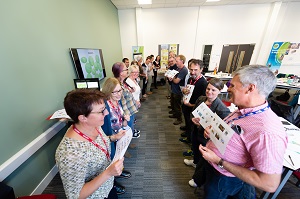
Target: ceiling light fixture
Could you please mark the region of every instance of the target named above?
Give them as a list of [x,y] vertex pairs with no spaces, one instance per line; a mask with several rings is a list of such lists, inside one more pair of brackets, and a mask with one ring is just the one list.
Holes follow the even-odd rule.
[[206,2],[217,2],[221,0],[219,0],[206,0]]
[[152,4],[152,0],[138,0],[138,3],[139,5]]

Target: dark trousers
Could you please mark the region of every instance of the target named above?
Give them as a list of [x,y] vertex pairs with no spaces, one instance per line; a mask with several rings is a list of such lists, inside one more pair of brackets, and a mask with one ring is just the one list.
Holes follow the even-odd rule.
[[204,134],[204,129],[201,127],[197,128],[193,123],[192,126],[192,131],[191,135],[192,149],[194,157],[194,163],[197,164],[202,156],[199,150],[200,143],[202,146],[206,146],[206,144],[208,140],[204,138],[203,132]]
[[116,191],[115,187],[113,187],[110,192],[107,198],[105,199],[118,199],[117,191]]
[[157,88],[157,71],[153,71],[154,74],[153,79],[154,88]]
[[171,93],[171,105],[172,109],[174,112],[174,114],[172,115],[176,116],[177,120],[180,120],[181,122],[182,118],[182,113],[181,106],[182,96],[177,94]]
[[147,85],[146,78],[143,78],[143,85],[142,90],[142,94],[143,96],[146,92]]
[[208,163],[207,166],[206,174],[207,172],[206,178],[206,182],[204,185],[205,199],[217,199],[217,198],[221,199],[225,198],[244,199],[255,199],[255,188],[236,177],[228,177],[221,174],[216,170]]
[[183,104],[182,105],[182,112],[184,117],[186,129],[186,132],[187,138],[190,142],[191,138],[191,127],[192,125],[191,116],[190,116],[193,109],[192,107],[187,106]]

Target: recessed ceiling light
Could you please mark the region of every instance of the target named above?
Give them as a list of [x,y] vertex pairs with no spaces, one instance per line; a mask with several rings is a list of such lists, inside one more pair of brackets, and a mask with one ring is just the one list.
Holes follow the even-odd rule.
[[206,0],[206,2],[217,2],[221,0],[219,0]]
[[152,0],[138,0],[138,4],[141,5],[148,4],[152,4]]

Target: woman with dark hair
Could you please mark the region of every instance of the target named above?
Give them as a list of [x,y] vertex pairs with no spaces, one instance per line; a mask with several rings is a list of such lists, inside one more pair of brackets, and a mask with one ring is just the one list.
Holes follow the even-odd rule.
[[[206,96],[200,96],[197,100],[195,104],[194,109],[196,108],[203,102],[214,112],[221,118],[223,119],[227,116],[228,116],[230,112],[229,110],[222,101],[218,97],[218,96],[223,88],[224,86],[224,82],[217,78],[213,78],[208,81],[208,84],[206,90]],[[194,124],[192,128],[192,133],[191,137],[192,143],[192,149],[194,157],[193,160],[184,159],[184,162],[186,165],[196,167],[202,156],[201,155],[199,149],[200,144],[204,146],[205,146],[208,140],[204,137],[204,131],[203,127],[199,124],[200,118],[194,118],[194,116],[192,116],[192,121]],[[195,187],[197,186],[195,182],[198,179],[192,179],[188,182],[191,186]]]
[[67,113],[75,123],[67,130],[56,151],[55,158],[59,171],[67,198],[118,198],[115,188],[113,186],[114,176],[118,176],[122,173],[123,163],[123,159],[117,161],[111,165],[110,152],[111,154],[110,143],[114,142],[124,136],[125,131],[122,131],[116,134],[110,136],[106,136],[100,126],[104,123],[104,118],[108,113],[104,101],[105,96],[101,91],[92,89],[78,89],[67,93],[67,94],[64,100],[64,106]]
[[124,64],[125,63],[120,62],[116,62],[112,67],[112,71],[115,78],[118,79],[120,84],[123,91],[121,98],[121,102],[123,110],[125,114],[130,116],[130,120],[128,124],[131,128],[133,132],[133,138],[137,138],[140,137],[140,131],[135,129],[134,128],[134,122],[133,124],[134,118],[134,114],[138,112],[138,108],[140,107],[140,103],[134,99],[132,92],[134,92],[134,88],[133,88],[125,82],[128,76],[128,70]]
[[161,56],[157,55],[153,63],[154,66],[153,70],[154,74],[153,78],[154,78],[153,82],[154,84],[154,88],[157,89],[157,70],[161,68],[160,63],[160,57]]

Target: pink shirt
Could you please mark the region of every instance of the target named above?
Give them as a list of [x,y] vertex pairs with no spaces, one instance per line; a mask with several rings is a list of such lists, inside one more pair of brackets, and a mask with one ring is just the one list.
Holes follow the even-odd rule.
[[[282,174],[283,160],[288,141],[286,132],[278,116],[269,108],[266,111],[240,119],[231,122],[235,125],[239,125],[243,131],[239,136],[236,132],[234,134],[228,143],[224,155],[222,155],[211,141],[208,142],[206,146],[226,161],[250,169],[255,169],[261,172],[269,174]],[[268,104],[267,102],[264,104],[254,108],[249,108],[237,110],[224,119],[225,121],[229,121],[240,116],[266,107]],[[216,164],[212,164],[214,168],[224,175],[234,177],[233,174],[224,169],[220,169]]]

